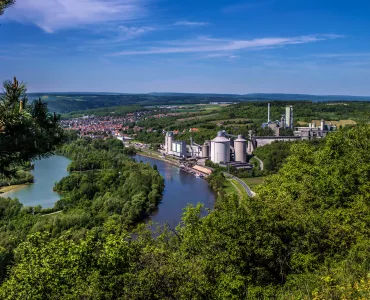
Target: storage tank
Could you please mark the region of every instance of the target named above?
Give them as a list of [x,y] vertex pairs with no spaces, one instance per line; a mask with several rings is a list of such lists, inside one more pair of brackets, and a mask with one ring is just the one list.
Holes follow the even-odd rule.
[[247,142],[242,135],[238,135],[238,138],[234,141],[235,155],[235,161],[239,162],[246,163],[247,144]]
[[205,142],[203,146],[202,147],[202,157],[207,157],[211,156],[209,154],[209,147],[210,149],[209,144],[208,142]]
[[211,141],[211,161],[218,164],[219,163],[223,162],[228,163],[230,160],[230,140],[225,137],[225,133],[223,132],[219,132],[217,137]]
[[320,129],[322,131],[324,131],[325,127],[325,120],[323,119],[321,120]]
[[166,137],[166,153],[168,154],[172,151],[173,137],[173,133],[171,132],[167,132]]

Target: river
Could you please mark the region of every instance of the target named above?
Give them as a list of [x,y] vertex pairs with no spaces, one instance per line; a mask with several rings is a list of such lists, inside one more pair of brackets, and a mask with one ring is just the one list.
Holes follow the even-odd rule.
[[[179,168],[158,160],[141,156],[135,156],[136,161],[157,165],[158,170],[165,181],[165,188],[162,200],[157,209],[148,219],[158,223],[168,222],[171,226],[176,226],[181,219],[183,209],[189,204],[203,203],[206,208],[213,208],[215,199],[215,195],[209,187],[207,182],[179,169]],[[60,195],[53,191],[54,184],[68,175],[67,167],[71,160],[62,156],[53,156],[48,158],[35,161],[35,167],[32,173],[35,178],[35,183],[20,188],[0,195],[0,197],[5,197],[18,198],[20,202],[27,206],[35,206],[40,205],[44,208],[51,208],[60,199]]]
[[35,166],[31,172],[35,178],[35,182],[29,185],[23,186],[0,195],[2,197],[18,198],[18,200],[26,206],[35,206],[40,205],[44,208],[52,208],[56,202],[60,199],[60,195],[52,190],[56,182],[60,181],[63,177],[68,176],[67,167],[71,161],[71,160],[63,156],[56,155],[44,159],[38,160],[34,162]]
[[[141,156],[135,156],[136,161],[141,161],[153,165],[157,165],[157,169],[165,180],[165,188],[163,194],[163,198],[156,211],[148,219],[157,223],[162,223],[166,222],[173,227],[177,225],[181,219],[182,214],[185,207],[190,204],[196,205],[198,203],[204,204],[205,209],[212,209],[215,201],[215,195],[211,189],[210,189],[206,180],[198,178],[174,166],[159,160]],[[207,211],[203,210],[203,215],[205,215]]]

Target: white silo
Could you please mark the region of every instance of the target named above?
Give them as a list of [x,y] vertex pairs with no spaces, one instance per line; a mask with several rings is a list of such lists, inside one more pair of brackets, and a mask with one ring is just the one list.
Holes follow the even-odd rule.
[[234,141],[235,155],[235,161],[239,162],[246,163],[247,146],[247,142],[242,135],[238,135],[238,138]]
[[167,132],[165,142],[166,140],[166,153],[169,154],[172,150],[173,137],[173,133],[171,132]]
[[325,120],[323,119],[321,120],[320,129],[322,131],[324,131],[325,127]]
[[209,143],[207,142],[206,141],[202,147],[202,157],[207,158],[205,157],[209,157],[209,151],[210,153],[209,148]]
[[225,133],[223,132],[218,132],[218,136],[214,139],[211,142],[211,161],[218,164],[222,162],[227,163],[230,161],[230,140],[225,137]]

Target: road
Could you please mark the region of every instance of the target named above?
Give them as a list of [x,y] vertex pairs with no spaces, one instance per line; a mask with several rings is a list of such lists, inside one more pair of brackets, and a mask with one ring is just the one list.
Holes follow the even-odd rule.
[[263,171],[264,169],[264,165],[262,160],[261,160],[256,156],[254,156],[255,159],[259,161],[260,165],[260,170]]
[[57,214],[62,213],[62,209],[61,211],[54,212],[49,214],[42,215],[42,217],[49,216]]
[[222,173],[227,177],[231,178],[239,182],[243,187],[247,193],[249,197],[254,197],[256,195],[249,187],[246,183],[239,178],[234,176],[235,175],[230,174],[226,172]]

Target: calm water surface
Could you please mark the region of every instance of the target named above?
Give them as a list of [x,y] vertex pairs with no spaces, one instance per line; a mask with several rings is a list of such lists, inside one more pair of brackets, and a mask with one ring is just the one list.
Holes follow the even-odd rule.
[[[204,203],[205,208],[213,208],[215,199],[215,195],[209,187],[207,182],[203,179],[199,179],[192,175],[164,162],[141,156],[135,156],[136,161],[140,162],[149,163],[152,165],[156,164],[160,173],[165,180],[165,189],[163,194],[163,198],[157,209],[149,219],[157,223],[162,223],[167,222],[171,226],[176,226],[180,221],[184,208],[190,204]],[[35,168],[32,172],[35,178],[35,183],[0,195],[4,197],[18,198],[20,202],[27,206],[35,206],[40,205],[44,208],[51,208],[60,199],[60,195],[53,191],[54,184],[64,177],[68,175],[67,168],[71,160],[62,156],[53,156],[46,159],[42,159],[35,162]]]
[[65,157],[56,155],[45,159],[37,160],[35,163],[35,168],[31,172],[35,179],[34,183],[9,192],[7,193],[1,194],[1,197],[5,197],[18,198],[20,202],[24,204],[24,206],[35,206],[40,205],[44,208],[52,208],[56,202],[60,199],[60,195],[52,190],[56,182],[60,181],[63,177],[68,176],[67,167],[71,161],[71,160]]
[[205,208],[213,208],[215,200],[215,195],[211,189],[210,189],[206,180],[197,178],[195,176],[183,171],[176,167],[161,161],[141,156],[135,156],[136,161],[141,161],[145,163],[149,163],[152,165],[157,165],[159,172],[165,180],[165,188],[162,200],[158,207],[157,211],[153,213],[149,219],[157,223],[162,223],[167,222],[171,226],[176,226],[181,219],[184,208],[190,204],[203,203]]

